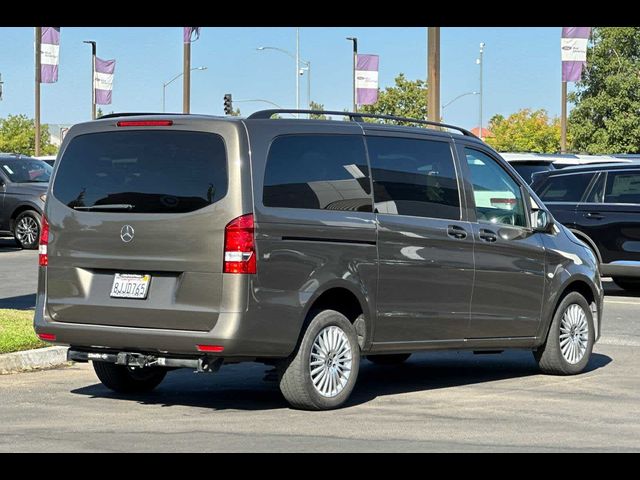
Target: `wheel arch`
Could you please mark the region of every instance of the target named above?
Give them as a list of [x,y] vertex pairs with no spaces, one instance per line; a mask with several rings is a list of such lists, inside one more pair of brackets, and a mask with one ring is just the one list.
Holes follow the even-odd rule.
[[581,231],[576,229],[569,228],[570,231],[579,239],[586,243],[589,248],[593,251],[597,258],[600,265],[602,262],[602,257],[598,248],[595,243],[588,235]]

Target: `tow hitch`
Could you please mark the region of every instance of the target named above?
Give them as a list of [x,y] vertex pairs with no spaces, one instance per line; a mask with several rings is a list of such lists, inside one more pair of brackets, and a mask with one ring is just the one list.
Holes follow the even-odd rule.
[[157,367],[176,368],[193,368],[196,372],[205,373],[214,373],[218,371],[224,360],[223,358],[219,357],[202,356],[198,358],[173,358],[130,352],[107,353],[99,352],[91,352],[69,349],[67,355],[68,361],[83,362],[90,360],[99,361],[137,368]]

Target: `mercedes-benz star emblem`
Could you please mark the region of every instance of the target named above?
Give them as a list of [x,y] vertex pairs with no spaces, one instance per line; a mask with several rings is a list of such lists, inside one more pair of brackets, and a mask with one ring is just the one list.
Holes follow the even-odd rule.
[[126,243],[128,243],[132,241],[134,237],[135,232],[133,227],[129,225],[124,225],[121,230],[120,236],[122,241]]

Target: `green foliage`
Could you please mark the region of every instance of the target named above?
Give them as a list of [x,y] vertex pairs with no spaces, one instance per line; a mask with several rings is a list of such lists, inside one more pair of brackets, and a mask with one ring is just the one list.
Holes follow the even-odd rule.
[[96,118],[98,119],[104,115],[103,111],[102,111],[101,107],[98,107],[97,110],[96,114]]
[[[375,104],[362,106],[361,111],[367,113],[400,116],[425,120],[427,119],[427,86],[425,81],[419,79],[414,81],[407,80],[401,72],[395,79],[395,86],[385,88],[384,90],[379,92],[378,100]],[[380,123],[387,123],[383,121]]]
[[[5,152],[18,153],[31,156],[35,154],[35,124],[33,119],[29,119],[26,115],[10,115],[5,119],[0,119],[0,152]],[[40,138],[41,155],[47,155],[56,154],[57,148],[50,143],[50,134],[46,125],[41,125],[41,140]]]
[[583,79],[576,84],[577,90],[568,97],[575,105],[569,116],[568,128],[572,138],[572,150],[594,154],[623,153],[640,153],[640,27],[594,27],[592,40],[587,53],[587,67],[583,73]]
[[230,114],[232,116],[240,116],[241,114],[240,107],[233,109],[232,110]]
[[542,109],[534,111],[527,109],[523,109],[505,118],[499,114],[494,116],[490,119],[488,129],[496,136],[484,138],[486,142],[498,151],[505,152],[522,152],[555,153],[560,150],[560,120],[556,118],[550,119],[546,111]]
[[26,311],[18,310],[0,309],[0,354],[37,348],[46,347],[45,343],[39,340],[35,334],[33,327],[33,311],[27,310]]
[[[310,104],[310,108],[311,110],[315,110],[324,111],[324,105],[313,101],[311,101]],[[322,114],[310,114],[310,118],[312,119],[321,120],[327,120],[328,118],[326,115]]]

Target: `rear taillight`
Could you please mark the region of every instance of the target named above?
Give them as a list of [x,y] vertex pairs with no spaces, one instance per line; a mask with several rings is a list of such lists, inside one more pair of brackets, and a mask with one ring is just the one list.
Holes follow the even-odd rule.
[[223,346],[211,345],[197,345],[197,350],[201,352],[207,352],[218,353],[224,351],[224,347]]
[[41,228],[39,244],[39,266],[44,267],[48,266],[48,252],[49,230],[49,226],[47,218],[43,214],[41,222]]
[[54,342],[55,340],[56,342],[56,336],[55,334],[47,333],[38,333],[37,335],[41,340]]
[[254,219],[253,214],[246,214],[231,221],[225,228],[224,257],[223,273],[256,274],[256,257],[254,233]]

